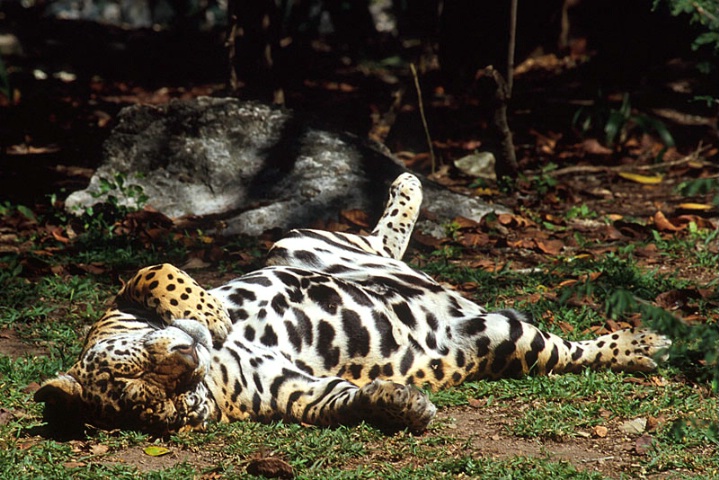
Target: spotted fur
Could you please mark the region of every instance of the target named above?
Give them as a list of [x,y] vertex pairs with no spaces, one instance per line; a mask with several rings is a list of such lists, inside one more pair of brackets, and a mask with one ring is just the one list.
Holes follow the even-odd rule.
[[647,331],[624,330],[586,341],[572,342],[542,331],[512,309],[492,313],[401,262],[421,205],[421,186],[415,177],[405,173],[393,183],[385,212],[373,232],[367,236],[309,230],[292,231],[269,251],[267,266],[207,292],[181,270],[168,264],[144,268],[122,288],[113,306],[91,330],[78,362],[66,373],[46,382],[35,397],[46,404],[46,415],[50,421],[75,415],[82,422],[163,432],[203,427],[207,421],[281,420],[323,425],[349,424],[364,420],[389,428],[426,429],[436,409],[414,385],[445,389],[469,380],[569,372],[588,367],[647,372],[657,367],[653,358],[670,344],[668,339]]

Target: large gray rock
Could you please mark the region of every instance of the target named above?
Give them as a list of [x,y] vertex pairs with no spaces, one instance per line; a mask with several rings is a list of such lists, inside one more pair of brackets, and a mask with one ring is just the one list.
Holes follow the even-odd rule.
[[[348,134],[336,133],[316,128],[290,111],[238,100],[202,97],[191,101],[175,101],[163,106],[135,106],[124,109],[119,116],[119,123],[106,142],[104,163],[96,172],[87,189],[71,194],[65,202],[70,211],[81,211],[113,194],[121,203],[132,204],[138,195],[118,195],[119,189],[103,192],[119,172],[124,180],[124,191],[130,185],[139,185],[148,198],[147,203],[170,217],[214,215],[227,225],[223,233],[257,235],[271,228],[285,229],[307,226],[320,219],[336,219],[339,210],[356,208],[367,211],[375,219],[381,212],[388,186],[405,168],[375,145]],[[420,226],[427,234],[442,234],[441,225],[458,215],[477,220],[490,211],[504,210],[486,204],[477,199],[453,193],[422,178],[425,188],[425,206],[436,218],[433,223]]]

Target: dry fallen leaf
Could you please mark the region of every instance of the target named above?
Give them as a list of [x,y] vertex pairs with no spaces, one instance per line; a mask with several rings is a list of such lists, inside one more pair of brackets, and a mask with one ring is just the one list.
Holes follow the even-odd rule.
[[662,416],[661,415],[658,417],[648,416],[647,430],[650,431],[656,430],[658,426],[666,422],[666,419]]
[[[32,381],[34,382],[27,383],[29,384],[24,388],[22,390],[23,393],[33,393],[37,391],[40,387],[40,383]],[[0,337],[2,337],[1,333]]]
[[666,231],[675,232],[683,230],[686,226],[676,226],[667,219],[663,212],[657,211],[653,218],[654,223],[659,231]]
[[566,334],[570,333],[574,331],[574,327],[572,325],[565,321],[560,321],[559,320],[558,325],[561,331]]
[[191,257],[188,261],[183,264],[181,268],[184,270],[202,269],[208,267],[210,263],[205,262],[201,259],[196,257]]
[[497,216],[498,222],[502,225],[510,227],[518,228],[522,228],[536,225],[532,221],[523,217],[517,215],[509,214],[501,214]]
[[494,260],[484,259],[477,259],[470,261],[467,265],[467,267],[475,269],[481,269],[486,271],[493,272],[501,270],[504,268],[504,264],[498,263]]
[[617,321],[610,319],[606,319],[606,327],[610,332],[614,332],[633,327],[627,322],[621,321]]
[[[668,385],[668,381],[664,378],[659,376],[654,376],[650,378],[651,383],[655,386],[660,387],[664,387]],[[653,418],[654,417],[649,417],[650,422]]]
[[458,229],[475,229],[480,227],[480,223],[462,216],[456,216],[451,222],[456,225]]
[[54,239],[59,242],[66,244],[70,242],[69,238],[65,237],[62,233],[62,229],[59,227],[51,229],[51,233]]
[[707,211],[711,210],[715,207],[710,204],[688,203],[682,203],[677,206],[677,208],[685,210],[703,211]]
[[155,457],[161,456],[170,453],[170,449],[166,448],[166,447],[154,445],[150,445],[143,450],[145,454],[150,456]]
[[106,445],[100,444],[91,445],[89,450],[92,455],[102,455],[108,452],[110,448]]
[[619,176],[630,181],[646,185],[654,185],[659,184],[663,180],[663,176],[659,175],[649,176],[628,172],[619,172]]
[[[684,214],[673,218],[673,222],[679,225],[685,226],[693,222],[699,229],[711,229],[716,228],[710,219],[695,215]],[[713,211],[709,211],[708,214],[713,215]],[[719,209],[717,212],[719,213]]]
[[55,153],[61,151],[60,147],[54,145],[50,145],[45,147],[38,147],[30,146],[23,144],[18,145],[13,145],[8,147],[6,151],[7,155],[29,155],[42,154]]
[[15,416],[12,412],[4,408],[0,408],[0,425],[5,425],[12,421]]
[[642,435],[636,439],[635,444],[635,452],[640,455],[646,455],[651,448],[653,441],[653,437],[649,435]]
[[483,406],[484,406],[485,402],[482,400],[473,398],[469,398],[468,401],[469,406],[473,408],[479,408]]
[[106,266],[99,262],[93,262],[88,264],[80,263],[76,264],[75,267],[84,272],[89,273],[95,275],[100,275],[105,273],[108,269]]
[[545,134],[539,132],[531,128],[530,134],[536,137],[536,144],[539,149],[543,152],[547,154],[553,154],[555,150],[558,140],[562,139],[562,134],[553,132],[549,132]]
[[292,479],[294,478],[294,473],[291,466],[283,460],[277,457],[262,457],[250,460],[247,466],[246,470],[248,474],[269,478]]
[[370,227],[369,219],[367,213],[362,210],[356,209],[350,210],[342,210],[339,215],[345,220],[355,225],[366,228]]
[[533,239],[527,238],[519,238],[521,239],[510,241],[509,239],[507,242],[507,246],[514,248],[532,250],[536,247],[536,243]]
[[459,241],[463,246],[470,248],[475,248],[481,246],[485,246],[490,244],[491,240],[488,234],[482,232],[480,233],[466,233],[462,235]]
[[605,438],[607,436],[608,432],[608,428],[604,426],[599,425],[594,427],[593,432],[594,436],[601,438]]
[[626,421],[619,426],[619,429],[623,432],[630,435],[639,435],[645,432],[647,424],[647,419],[643,417],[640,417],[632,420]]
[[590,138],[584,141],[581,145],[582,150],[586,153],[594,155],[611,155],[613,152],[613,150],[604,146],[599,143],[597,139]]
[[412,237],[417,243],[426,247],[436,249],[440,248],[443,244],[447,242],[447,238],[437,238],[433,236],[429,235],[422,234],[418,232],[415,232]]
[[213,471],[203,473],[199,478],[201,479],[199,480],[220,480],[225,478],[224,474],[220,472],[218,467],[218,469]]
[[659,250],[655,243],[650,243],[649,245],[637,247],[635,250],[635,254],[639,257],[644,258],[653,258],[659,255]]
[[539,250],[543,253],[550,255],[559,255],[565,243],[560,240],[537,240],[536,243]]

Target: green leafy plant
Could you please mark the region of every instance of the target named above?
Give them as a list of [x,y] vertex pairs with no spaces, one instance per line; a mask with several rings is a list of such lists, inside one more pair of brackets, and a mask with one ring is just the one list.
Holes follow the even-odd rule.
[[0,56],[0,94],[4,95],[8,100],[11,104],[13,101],[12,89],[11,87],[8,73],[4,63]]
[[29,220],[36,220],[36,217],[33,211],[29,208],[23,205],[15,205],[6,201],[0,204],[0,216],[7,216],[11,215],[16,212],[20,213],[22,215]]
[[719,53],[719,2],[716,0],[654,0],[653,9],[656,10],[660,4],[667,4],[673,16],[677,16],[684,15],[688,16],[690,24],[700,25],[703,31],[694,39],[693,48],[696,50],[706,45],[712,47],[715,53]]
[[99,192],[91,194],[95,198],[104,197],[107,203],[119,209],[126,209],[129,211],[134,211],[142,209],[150,198],[145,193],[143,188],[139,185],[128,182],[127,174],[119,172],[115,172],[112,178],[100,178]]
[[[82,224],[82,234],[80,240],[85,241],[95,242],[104,238],[111,239],[117,226],[127,215],[140,210],[145,206],[149,198],[141,186],[130,182],[126,174],[117,171],[111,178],[101,177],[99,181],[99,190],[91,194],[101,202],[83,209],[79,217]],[[66,219],[61,212],[54,212],[61,220]]]
[[665,124],[661,121],[645,114],[637,113],[632,110],[629,94],[625,93],[618,108],[612,106],[606,97],[599,90],[597,98],[592,106],[582,107],[576,111],[572,121],[572,126],[584,136],[592,135],[602,139],[605,145],[612,147],[625,141],[634,130],[638,130],[644,133],[655,133],[667,148],[675,145],[674,139]]
[[686,196],[707,195],[713,196],[711,200],[714,205],[719,205],[719,178],[699,178],[684,182],[678,185],[677,189],[679,193]]

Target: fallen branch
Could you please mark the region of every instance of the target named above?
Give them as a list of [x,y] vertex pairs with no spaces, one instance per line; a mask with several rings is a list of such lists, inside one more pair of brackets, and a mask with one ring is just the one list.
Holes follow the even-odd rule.
[[541,174],[551,177],[556,177],[573,174],[584,174],[608,172],[616,172],[647,171],[658,170],[688,163],[693,161],[702,162],[703,165],[713,165],[709,162],[701,161],[701,155],[712,147],[700,145],[697,150],[679,159],[650,165],[644,165],[628,167],[626,166],[607,166],[575,165],[551,171],[541,171],[537,170],[525,172],[525,175],[537,175]]

